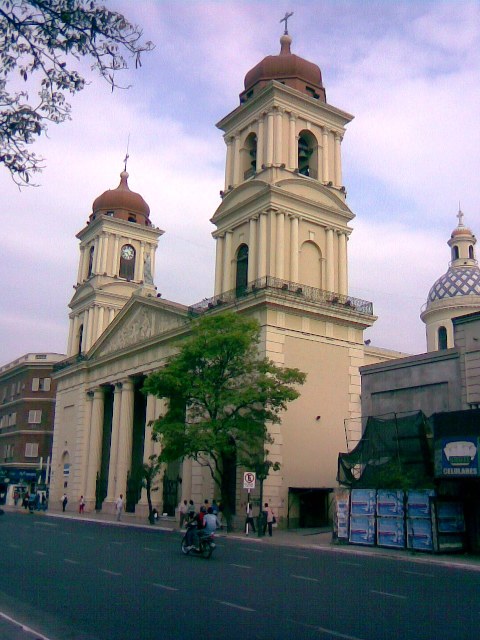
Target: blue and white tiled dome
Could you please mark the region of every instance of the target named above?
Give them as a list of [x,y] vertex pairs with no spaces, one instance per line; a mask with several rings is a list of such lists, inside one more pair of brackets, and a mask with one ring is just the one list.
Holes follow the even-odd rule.
[[450,267],[447,272],[438,279],[431,288],[428,295],[427,306],[435,301],[458,296],[462,296],[475,295],[480,297],[480,268],[476,265],[461,267]]

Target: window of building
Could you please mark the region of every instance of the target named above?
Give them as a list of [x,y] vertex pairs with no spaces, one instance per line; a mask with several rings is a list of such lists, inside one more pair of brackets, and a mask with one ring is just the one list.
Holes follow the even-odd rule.
[[447,348],[447,331],[445,327],[441,325],[438,330],[438,349],[441,350],[446,350]]
[[458,260],[459,258],[459,251],[458,246],[454,245],[452,248],[452,260]]
[[51,387],[51,378],[33,378],[32,381],[32,391],[49,391]]
[[42,410],[30,410],[28,416],[28,423],[31,424],[40,424],[41,422]]
[[15,426],[16,424],[16,412],[12,412],[14,413],[9,414],[9,425],[7,426]]
[[301,131],[298,141],[298,168],[299,174],[317,179],[318,177],[318,143],[314,135],[308,131]]
[[241,158],[243,174],[243,179],[247,179],[255,176],[257,169],[257,137],[255,133],[250,133],[245,140],[243,148],[240,153],[241,154]]
[[65,477],[69,476],[70,470],[70,463],[64,463],[63,468],[63,474]]
[[16,391],[17,395],[20,394],[21,388],[21,383],[20,379],[17,383],[17,387]]
[[132,213],[129,213],[128,217],[128,221],[131,222],[135,223],[136,221],[136,215]]
[[239,248],[237,253],[236,270],[236,281],[235,286],[237,295],[241,295],[245,293],[248,281],[248,245],[242,244]]
[[132,280],[134,278],[135,268],[135,257],[136,253],[134,247],[129,244],[127,244],[121,247],[120,257],[119,276],[128,280]]
[[93,244],[90,248],[89,253],[88,273],[88,275],[87,277],[90,277],[92,275],[93,271],[93,262],[94,252],[94,248]]
[[469,257],[470,259],[474,259],[474,249],[472,245],[469,245]]
[[80,325],[79,330],[78,339],[77,354],[80,354],[82,351],[83,330],[84,329],[83,325],[84,324]]
[[14,445],[12,444],[6,444],[4,447],[4,462],[8,461],[13,458],[14,452]]
[[38,443],[26,443],[25,448],[25,457],[38,457]]

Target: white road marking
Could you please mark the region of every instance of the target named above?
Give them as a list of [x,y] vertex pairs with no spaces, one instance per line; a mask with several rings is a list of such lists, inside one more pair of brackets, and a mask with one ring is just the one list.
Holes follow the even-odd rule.
[[160,588],[165,590],[172,591],[177,591],[180,589],[157,583],[152,583],[152,586]]
[[20,545],[15,544],[11,543],[10,542],[9,547],[16,549],[19,549],[20,547]]
[[365,640],[358,637],[345,634],[329,629],[315,625],[311,624],[304,623],[300,621],[289,619],[287,619],[288,622],[314,630],[321,632],[321,633],[329,635],[335,638],[339,638],[343,640]]
[[100,571],[110,575],[119,576],[123,575],[122,574],[118,572],[116,572],[106,569],[100,569]]
[[54,527],[58,527],[58,524],[54,523],[38,521],[35,521],[34,524],[36,526],[45,526]]
[[289,554],[285,554],[285,557],[288,557],[296,559],[308,559],[308,556],[299,555]]
[[243,606],[233,603],[225,601],[216,601],[219,602],[219,603],[229,607],[234,608],[245,611],[254,612],[255,612],[255,609],[248,607]]
[[35,549],[34,554],[42,556],[45,556],[46,554],[47,553],[37,550],[36,551]]
[[371,593],[384,596],[389,597],[400,599],[407,599],[407,596],[386,592],[381,591],[371,590]]
[[243,550],[241,551],[245,551],[249,553],[263,553],[263,550],[251,548],[252,547],[246,547],[241,549]]
[[5,614],[0,611],[0,617],[17,626],[21,628],[22,630],[35,636],[35,640],[51,640],[47,636],[43,635],[39,632],[27,626]]
[[294,578],[309,581],[315,582],[319,582],[319,580],[311,577],[306,576],[298,575],[291,574],[291,577]]
[[66,558],[64,558],[64,562],[72,564],[80,564],[80,562],[72,559]]
[[67,532],[61,531],[60,534],[61,535],[69,536],[72,535],[71,532]]
[[411,575],[415,575],[425,577],[431,577],[431,578],[435,577],[434,574],[422,572],[413,571],[403,570],[402,573]]
[[358,563],[350,561],[339,561],[338,564],[340,564],[350,566],[360,567],[363,565],[360,563]]
[[123,545],[123,542],[119,541],[111,541],[111,544],[114,545]]
[[245,565],[230,563],[230,566],[237,567],[237,568],[250,569],[253,567]]
[[155,552],[159,552],[163,551],[161,549],[146,547],[144,547],[145,552],[146,551]]

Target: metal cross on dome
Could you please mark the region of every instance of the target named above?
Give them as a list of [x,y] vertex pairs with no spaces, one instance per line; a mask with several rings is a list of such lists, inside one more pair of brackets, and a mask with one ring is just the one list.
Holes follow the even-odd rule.
[[280,20],[280,23],[285,22],[285,26],[284,35],[288,35],[288,19],[295,14],[293,13],[295,12],[286,12],[284,17]]
[[459,202],[459,209],[457,214],[457,218],[459,219],[458,227],[463,226],[463,221],[464,213],[461,211],[460,204]]

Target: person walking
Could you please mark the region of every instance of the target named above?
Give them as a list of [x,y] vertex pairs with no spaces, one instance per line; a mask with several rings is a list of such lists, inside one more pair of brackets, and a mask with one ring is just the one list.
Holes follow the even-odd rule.
[[84,512],[85,505],[85,501],[83,495],[80,497],[79,504],[79,514],[83,514]]
[[68,497],[67,497],[66,493],[64,493],[61,499],[62,507],[62,511],[65,512],[68,501]]
[[179,503],[179,525],[180,529],[182,529],[186,519],[187,515],[188,507],[188,503],[186,499]]
[[191,521],[195,516],[195,507],[194,502],[191,498],[189,501],[187,512],[187,522]]
[[255,525],[253,515],[253,511],[252,506],[250,502],[247,502],[246,507],[246,515],[245,528],[244,530],[246,535],[248,536],[250,528],[251,526],[251,530],[255,533],[256,533]]
[[123,496],[121,493],[115,502],[116,520],[119,521],[121,520],[121,517],[124,505]]
[[269,536],[272,537],[273,524],[276,520],[275,515],[271,507],[269,507],[268,503],[265,503],[263,512],[264,516],[264,526],[263,535],[265,536],[267,528],[268,527]]

